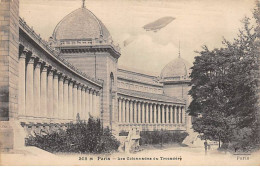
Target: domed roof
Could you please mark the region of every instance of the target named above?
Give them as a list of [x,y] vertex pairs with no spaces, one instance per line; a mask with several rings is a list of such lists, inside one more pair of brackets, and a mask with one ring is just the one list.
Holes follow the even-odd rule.
[[176,77],[189,76],[190,72],[191,64],[187,61],[179,57],[176,59],[175,59],[169,63],[162,69],[161,74],[161,78],[171,78]]
[[108,39],[110,38],[110,34],[106,27],[105,26],[92,12],[84,7],[82,7],[72,12],[63,18],[58,24],[55,29],[53,33],[53,39],[56,40],[65,40],[84,39],[94,39],[99,38]]

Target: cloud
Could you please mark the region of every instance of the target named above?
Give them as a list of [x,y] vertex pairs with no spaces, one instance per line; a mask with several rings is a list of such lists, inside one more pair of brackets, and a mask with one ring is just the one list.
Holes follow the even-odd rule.
[[126,47],[121,49],[122,54],[120,59],[119,60],[119,64],[122,65],[126,65],[129,67],[133,67],[138,69],[142,69],[148,71],[154,71],[160,73],[160,71],[169,61],[174,59],[177,58],[178,54],[178,47],[172,43],[169,43],[165,45],[160,44],[155,42],[151,36],[143,34],[136,37],[134,41]]

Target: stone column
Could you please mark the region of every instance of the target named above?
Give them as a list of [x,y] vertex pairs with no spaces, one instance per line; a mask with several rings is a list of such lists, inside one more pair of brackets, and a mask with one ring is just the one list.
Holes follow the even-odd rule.
[[77,90],[77,114],[79,115],[80,119],[81,120],[82,120],[82,116],[80,115],[82,115],[81,110],[81,91],[82,87],[79,83]]
[[130,102],[130,123],[133,123],[133,101],[132,100],[128,101]]
[[152,104],[149,104],[149,115],[150,119],[149,122],[152,123],[153,123],[153,115],[152,108]]
[[41,98],[41,104],[40,109],[41,107],[41,113],[43,117],[47,117],[47,66],[44,65],[42,68],[41,75],[41,94],[40,92]]
[[147,102],[145,106],[146,106],[146,123],[149,123],[149,107]]
[[50,68],[48,74],[48,80],[47,85],[48,89],[47,98],[48,115],[49,118],[52,118],[53,114],[53,78],[54,70]]
[[120,124],[122,120],[122,114],[121,116],[122,112],[122,107],[121,102],[121,98],[119,98],[118,101],[118,120]]
[[125,99],[122,99],[122,122],[125,123]]
[[58,117],[59,119],[63,119],[64,117],[64,106],[63,108],[64,104],[63,106],[64,98],[64,85],[63,80],[64,82],[64,75],[63,77],[60,73],[59,83],[58,81],[59,85],[59,90],[58,94],[59,94],[58,96],[59,100],[59,104],[58,102],[59,106],[58,108],[59,110]]
[[28,50],[24,50],[20,56],[19,61],[19,78],[18,93],[19,91],[18,96],[18,105],[19,115],[25,115],[26,108],[25,107],[25,102],[26,96],[25,92],[26,86],[26,56],[28,52]]
[[156,104],[152,105],[154,106],[154,119],[153,123],[157,123],[157,109]]
[[162,123],[165,123],[165,109],[164,106],[166,105],[162,105]]
[[77,111],[78,113],[77,106],[78,106],[77,103],[77,92],[78,84],[74,83],[73,88],[73,120],[75,120],[77,116]]
[[172,110],[172,106],[169,106],[169,112],[170,110],[169,115],[169,123],[172,123],[173,121],[173,117],[172,112],[173,114]]
[[166,123],[169,123],[169,106],[167,105],[165,106],[166,110]]
[[180,123],[180,117],[179,110],[179,106],[177,106],[177,123]]
[[126,123],[129,123],[129,115],[130,117],[129,110],[129,100],[126,100]]
[[181,115],[181,123],[184,123],[185,117],[184,119],[184,114],[183,107],[180,107],[181,111],[180,109]]
[[93,91],[91,88],[89,91],[89,111],[90,113],[89,114],[92,118],[93,116],[93,108],[92,106],[93,102],[92,104],[93,100]]
[[162,106],[158,105],[158,122],[160,125],[161,121],[161,107]]
[[81,93],[81,112],[82,116],[81,114],[82,120],[85,120],[86,118],[86,114],[85,111],[86,113],[85,106],[85,102],[86,104],[85,97],[86,94],[85,93],[85,88],[86,87],[82,86]]
[[86,99],[85,97],[86,103],[86,120],[88,120],[90,116],[90,105],[89,107],[90,100],[90,96],[89,92],[90,92],[88,88],[86,90]]
[[174,106],[174,123],[177,123],[177,106]]
[[40,110],[41,98],[40,93],[41,91],[40,84],[41,86],[40,81],[40,75],[41,71],[40,73],[41,65],[42,63],[38,61],[37,61],[35,65],[34,74],[34,92],[33,90],[34,96],[34,115],[37,117],[41,116],[40,115]]
[[58,80],[58,74],[56,73],[54,74],[53,87],[53,116],[54,118],[58,118],[58,110],[59,106],[58,103],[59,105],[58,98],[59,100],[58,95],[58,87],[59,89]]
[[[101,118],[101,114],[100,103],[100,94],[98,91],[96,97],[96,103],[97,107],[96,110],[98,119],[99,118]],[[112,119],[113,121],[113,116]],[[113,101],[112,100],[112,102],[113,102]],[[113,105],[113,104],[112,103],[112,105]]]
[[34,63],[35,57],[31,56],[33,57],[30,57],[27,64],[26,75],[26,115],[33,116],[34,114],[34,103],[33,82],[34,80],[33,79]]
[[69,100],[68,96],[69,97],[68,95],[69,91],[68,80],[66,77],[64,81],[64,87],[63,85],[64,89],[64,93],[63,98],[64,96],[63,101],[64,101],[63,104],[63,109],[64,113],[63,115],[63,119],[69,119],[68,111],[69,109]]
[[95,91],[93,91],[92,96],[92,113],[93,117],[97,118],[95,117],[97,117],[96,114],[96,109],[95,111],[96,106],[95,108],[96,102],[96,95]]
[[138,123],[141,123],[141,102],[138,102]]
[[134,104],[134,123],[137,123],[137,102],[136,101],[132,104]]
[[73,90],[73,81],[70,80],[68,90],[69,94],[68,95],[68,116],[70,120],[73,120],[74,119],[74,115],[72,114],[74,114],[73,103],[73,97],[74,99]]
[[142,102],[142,121],[140,122],[145,123],[145,104],[146,103]]

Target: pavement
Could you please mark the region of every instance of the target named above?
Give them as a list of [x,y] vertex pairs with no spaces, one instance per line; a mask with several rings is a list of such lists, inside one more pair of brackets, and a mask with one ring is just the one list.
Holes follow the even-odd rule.
[[71,165],[105,165],[112,166],[116,165],[127,166],[131,165],[138,166],[142,165],[171,166],[192,166],[203,165],[212,166],[218,165],[223,166],[223,165],[227,166],[231,165],[235,166],[248,165],[260,165],[260,152],[256,152],[251,154],[241,153],[234,154],[216,151],[216,147],[212,147],[205,155],[205,151],[203,147],[185,147],[178,145],[174,144],[172,145],[164,145],[161,147],[160,145],[154,146],[144,146],[140,147],[144,150],[132,154],[128,153],[121,152],[117,152],[109,154],[71,154],[66,153],[53,154],[34,147],[26,147],[29,149],[25,150],[11,153],[0,153],[0,164],[3,165],[64,165],[62,166]]

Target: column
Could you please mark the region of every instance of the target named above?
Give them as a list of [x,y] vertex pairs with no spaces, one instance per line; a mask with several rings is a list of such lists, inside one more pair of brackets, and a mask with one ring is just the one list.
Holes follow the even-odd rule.
[[141,102],[138,102],[138,121],[137,119],[138,123],[141,123]]
[[166,105],[162,105],[162,123],[165,123],[165,111],[164,106]]
[[179,116],[180,118],[179,111],[179,106],[177,106],[177,123],[181,123],[180,122]]
[[126,123],[129,123],[129,115],[130,117],[129,110],[129,100],[126,100]]
[[69,85],[68,89],[69,87],[68,92],[69,92],[68,97],[68,116],[70,120],[73,120],[74,116],[73,117],[74,112],[73,105],[73,96],[74,98],[73,93],[73,81],[70,80],[69,83]]
[[169,106],[167,105],[165,106],[166,110],[166,123],[169,123]]
[[177,123],[177,106],[174,106],[174,123]]
[[41,98],[40,94],[41,90],[40,85],[40,75],[41,71],[40,73],[41,65],[42,63],[38,61],[37,61],[35,65],[34,74],[34,87],[33,91],[34,97],[34,115],[38,117],[40,116],[40,110]]
[[140,122],[145,123],[145,104],[146,103],[142,102],[142,121]]
[[64,97],[64,92],[63,94],[64,90],[64,85],[63,80],[64,82],[64,75],[63,77],[60,73],[59,83],[58,81],[59,85],[59,87],[58,91],[59,89],[58,95],[59,93],[58,97],[59,99],[58,103],[59,101],[59,108],[58,106],[59,111],[58,116],[59,119],[63,119],[64,115],[63,107]]
[[92,96],[92,115],[96,118],[97,117],[96,114],[95,106],[96,104],[96,95],[95,91],[93,91]]
[[51,118],[53,117],[53,76],[54,70],[51,68],[50,67],[48,74],[47,91],[48,89],[47,98],[47,106],[48,110],[47,114],[48,112],[48,117]]
[[153,123],[157,123],[157,111],[156,104],[152,105],[154,106],[154,119]]
[[40,92],[41,98],[41,103],[40,107],[41,109],[41,113],[43,117],[47,117],[47,66],[44,65],[42,68],[41,75],[41,94]]
[[34,108],[34,101],[33,84],[33,79],[34,59],[35,59],[34,57],[30,57],[28,63],[27,62],[26,77],[26,115],[33,116]]
[[148,103],[146,103],[145,107],[146,105],[146,123],[149,123],[149,110]]
[[130,102],[130,107],[129,105],[130,109],[130,111],[129,109],[130,113],[130,123],[133,123],[133,101],[132,100],[128,101]]
[[118,120],[120,124],[122,121],[122,115],[121,117],[122,111],[121,98],[119,98],[118,101]]
[[180,123],[183,123],[183,109],[184,108],[180,107]]
[[59,89],[58,85],[59,87],[58,82],[58,74],[56,73],[54,74],[53,87],[53,116],[54,118],[58,118],[58,108],[59,106],[58,103],[59,105],[58,98],[59,100],[58,95],[58,87]]
[[77,116],[77,92],[78,84],[74,83],[73,88],[73,120],[75,120]]
[[[96,110],[98,119],[99,118],[101,118],[101,114],[100,111],[101,113],[100,106],[100,95],[97,91],[96,99],[96,103],[97,107]],[[113,105],[112,103],[112,108],[113,106]],[[113,103],[113,101],[111,102]],[[112,112],[113,114],[113,111]],[[113,120],[113,117],[112,118]]]
[[85,106],[85,88],[86,87],[82,86],[81,93],[81,112],[82,116],[81,114],[82,120],[85,120],[86,118],[86,116],[85,111],[86,113]]
[[132,104],[134,104],[134,123],[137,123],[137,102],[136,101]]
[[125,99],[122,99],[122,122],[125,123]]
[[172,106],[169,106],[169,123],[172,123],[173,119],[172,112]]
[[86,98],[85,99],[86,103],[86,107],[85,105],[86,109],[86,120],[88,120],[90,116],[90,105],[89,107],[90,99],[90,95],[89,91],[90,93],[89,88],[86,88],[86,92],[85,90],[86,94]]
[[161,107],[162,106],[158,105],[158,122],[160,125],[161,121]]
[[92,95],[93,92],[91,88],[89,91],[89,114],[92,118],[93,116],[93,109],[92,105],[93,97],[92,98],[93,94]]
[[153,123],[153,116],[152,112],[153,114],[152,109],[152,104],[149,104],[149,116],[150,118],[149,122],[152,123]]
[[185,107],[182,107],[182,122],[185,123],[186,123],[186,116]]
[[81,91],[82,87],[79,83],[77,90],[77,116],[79,116],[80,120],[82,120],[81,105]]
[[18,105],[19,115],[25,115],[25,103],[26,95],[25,91],[26,85],[25,81],[26,79],[26,56],[28,52],[28,50],[24,50],[20,56],[19,61],[19,78],[18,93],[19,91],[18,96]]
[[68,92],[69,94],[69,89],[68,82],[69,82],[67,78],[65,78],[64,83],[63,90],[64,88],[64,93],[63,98],[64,96],[63,101],[64,101],[63,104],[63,109],[64,113],[63,115],[63,119],[69,119],[68,111],[69,109],[69,100],[68,96],[69,98]]

